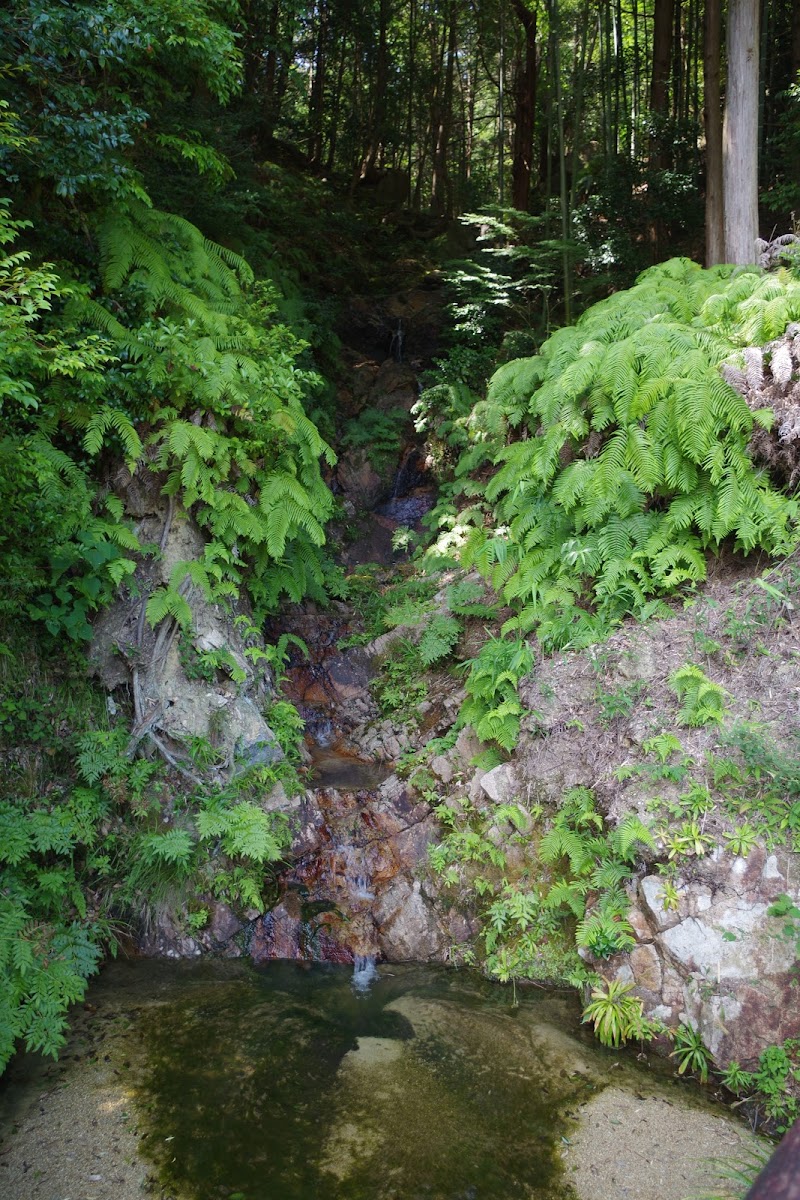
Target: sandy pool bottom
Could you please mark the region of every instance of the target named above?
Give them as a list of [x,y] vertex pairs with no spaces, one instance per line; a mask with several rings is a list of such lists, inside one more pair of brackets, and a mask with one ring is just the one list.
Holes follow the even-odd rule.
[[[143,1148],[153,1126],[140,1084],[147,1067],[147,1044],[142,1032],[142,1008],[152,1016],[159,997],[138,996],[119,1003],[108,995],[77,1013],[68,1045],[59,1063],[27,1060],[13,1064],[7,1083],[0,1085],[0,1200],[206,1200],[201,1188],[159,1184],[152,1158]],[[612,1082],[571,1110],[561,1148],[566,1180],[578,1200],[692,1200],[711,1191],[724,1195],[710,1160],[740,1157],[754,1142],[748,1130],[724,1110],[698,1105],[689,1092],[657,1084],[633,1087],[621,1066],[619,1086]],[[359,1053],[345,1056],[337,1087],[346,1090],[366,1071],[389,1074],[399,1056],[398,1044],[378,1037],[361,1041]],[[318,1194],[318,1200],[333,1200],[355,1156],[351,1149],[370,1150],[360,1143],[359,1132],[342,1123],[323,1144],[331,1195]],[[387,1007],[404,1012],[420,1034],[431,1033],[431,1023],[449,1015],[446,1006],[402,998]],[[445,1193],[425,1192],[425,1200],[445,1200]],[[160,1160],[171,1153],[167,1131]],[[514,1037],[528,1037],[523,1026],[516,1025]],[[569,1036],[553,1031],[554,1044]],[[593,1052],[585,1047],[586,1069]]]

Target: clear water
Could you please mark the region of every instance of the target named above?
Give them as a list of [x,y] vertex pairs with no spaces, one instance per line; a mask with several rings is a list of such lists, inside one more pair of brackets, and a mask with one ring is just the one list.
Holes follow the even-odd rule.
[[525,997],[524,1008],[510,1008],[511,993],[441,969],[381,967],[372,981],[343,967],[277,963],[237,979],[193,986],[180,1001],[162,1005],[144,1020],[150,1067],[142,1095],[152,1129],[143,1146],[156,1161],[162,1186],[198,1200],[237,1196],[252,1200],[428,1200],[504,1200],[526,1196],[554,1200],[564,1195],[558,1150],[564,1108],[580,1099],[593,1086],[585,1073],[569,1075],[571,1065],[537,1020],[536,997]]
[[334,749],[311,746],[312,770],[309,785],[312,789],[331,789],[353,791],[364,790],[371,791],[377,789],[391,773],[391,768],[387,763],[362,761]]
[[[145,1116],[142,1150],[152,1161],[164,1194],[179,1200],[389,1200],[566,1200],[571,1194],[563,1175],[560,1153],[572,1109],[607,1081],[621,1082],[620,1056],[599,1049],[580,1028],[577,997],[525,989],[514,1008],[512,992],[468,973],[432,967],[360,964],[358,973],[342,965],[275,962],[257,970],[243,964],[115,964],[100,986],[147,993],[136,1023],[146,1065],[135,1101]],[[632,1087],[650,1073],[633,1062]]]
[[278,962],[257,969],[244,962],[113,963],[90,989],[90,1008],[107,1031],[120,1025],[115,1053],[131,1056],[125,1086],[136,1114],[140,1151],[151,1164],[153,1194],[172,1200],[565,1200],[572,1195],[562,1167],[563,1140],[572,1132],[571,1114],[583,1100],[609,1082],[635,1089],[654,1082],[652,1071],[629,1056],[603,1051],[580,1029],[577,997],[530,989],[514,994],[473,975],[437,967],[378,965],[366,960],[356,967]]

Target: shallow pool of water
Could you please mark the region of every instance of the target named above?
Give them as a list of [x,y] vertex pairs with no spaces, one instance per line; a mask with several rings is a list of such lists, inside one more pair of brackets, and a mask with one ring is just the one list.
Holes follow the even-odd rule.
[[[256,969],[243,962],[113,963],[91,989],[82,1033],[96,1070],[107,1062],[109,1075],[102,1108],[136,1115],[136,1153],[149,1163],[151,1194],[175,1200],[566,1200],[573,1194],[564,1175],[562,1153],[571,1138],[576,1107],[611,1082],[634,1089],[655,1083],[655,1071],[627,1056],[604,1051],[580,1028],[576,996],[527,989],[516,994],[468,973],[432,967],[382,965],[368,989],[354,988],[351,969],[334,965],[279,962]],[[81,1065],[58,1065],[66,1090]],[[98,1121],[86,1112],[88,1146]],[[100,1043],[89,1031],[103,1026]]]
[[311,773],[308,785],[313,789],[322,789],[326,788],[351,791],[373,791],[380,787],[391,772],[390,764],[374,761],[363,761],[332,748],[311,746]]

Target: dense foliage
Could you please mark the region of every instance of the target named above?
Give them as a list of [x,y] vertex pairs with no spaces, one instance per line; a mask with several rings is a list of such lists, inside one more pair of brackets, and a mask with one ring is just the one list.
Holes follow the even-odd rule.
[[[234,33],[212,5],[52,3],[10,5],[0,15],[0,36],[9,59],[0,79],[0,147],[7,197],[0,204],[0,412],[0,496],[6,516],[0,538],[3,697],[0,745],[6,783],[0,804],[2,924],[0,935],[0,1067],[21,1038],[28,1047],[54,1053],[63,1039],[64,1016],[125,921],[140,925],[157,905],[177,896],[199,928],[208,916],[197,896],[214,896],[245,907],[264,905],[263,891],[286,840],[283,825],[252,802],[277,776],[265,768],[246,773],[229,786],[196,788],[180,813],[162,765],[134,757],[124,712],[114,722],[95,701],[72,702],[93,614],[111,601],[151,547],[141,546],[108,480],[125,463],[124,477],[150,475],[174,508],[192,514],[208,536],[203,561],[178,564],[167,587],[155,591],[146,603],[149,622],[192,623],[182,586],[187,575],[217,603],[246,593],[255,614],[273,610],[282,596],[324,598],[324,524],[333,507],[319,462],[334,457],[305,411],[320,383],[299,337],[276,317],[279,295],[269,281],[258,283],[243,256],[211,240],[182,215],[155,207],[146,174],[191,169],[208,195],[233,173],[225,160],[186,125],[196,89],[224,102],[241,82]],[[299,734],[286,720],[287,748]],[[33,638],[36,652],[20,650]]]
[[[0,805],[0,1068],[19,1042],[53,1053],[59,1045],[66,1006],[79,997],[119,926],[178,896],[198,929],[207,917],[202,895],[258,908],[285,845],[285,828],[254,803],[279,772],[246,775],[233,786],[176,790],[161,764],[136,757],[126,724],[79,687],[93,617],[125,587],[146,555],[115,491],[143,477],[204,530],[203,558],[179,564],[142,605],[151,626],[191,628],[186,578],[216,604],[241,599],[257,624],[288,601],[325,600],[344,586],[323,545],[334,502],[325,480],[341,424],[329,371],[336,353],[331,296],[353,276],[379,278],[399,255],[396,230],[406,220],[430,238],[467,205],[483,251],[452,270],[452,342],[417,410],[418,429],[447,481],[435,550],[479,569],[497,596],[468,580],[451,586],[438,612],[430,588],[384,622],[423,626],[417,644],[402,642],[375,691],[387,713],[420,696],[422,670],[450,658],[470,617],[492,620],[501,601],[512,615],[465,666],[468,697],[461,714],[485,741],[509,753],[524,717],[516,683],[533,665],[532,634],[547,648],[587,645],[627,614],[647,618],[677,588],[703,580],[706,554],[725,544],[777,553],[795,544],[796,506],[754,467],[747,448],[760,415],[718,373],[738,348],[772,342],[800,315],[800,288],[790,272],[702,270],[681,259],[653,269],[569,325],[570,308],[630,279],[671,234],[697,242],[689,221],[699,173],[700,86],[685,82],[698,61],[700,5],[692,8],[673,66],[669,102],[647,103],[656,54],[638,30],[664,7],[656,2],[624,14],[604,3],[591,41],[584,4],[546,4],[539,28],[528,4],[415,3],[406,11],[387,0],[335,7],[226,0],[15,0],[0,10],[0,500],[1,760],[7,784]],[[531,911],[546,929],[577,921],[583,947],[618,948],[626,943],[621,885],[646,830],[604,841],[590,797],[574,797],[541,846],[557,877],[546,897],[494,895],[489,951],[506,975],[534,960]],[[790,202],[794,129],[787,118],[780,151],[774,98],[792,75],[784,54],[765,45],[767,183],[778,205]],[[390,458],[403,444],[405,415],[365,412],[343,432],[343,445]],[[723,709],[704,676],[680,677],[685,712],[698,720]],[[288,749],[300,735],[296,712],[275,710]],[[587,917],[584,897],[605,880],[608,909]],[[455,830],[441,863],[452,867],[467,836]],[[379,219],[368,225],[353,207],[360,199]],[[569,320],[531,354],[562,312]],[[789,28],[783,5],[773,32]]]

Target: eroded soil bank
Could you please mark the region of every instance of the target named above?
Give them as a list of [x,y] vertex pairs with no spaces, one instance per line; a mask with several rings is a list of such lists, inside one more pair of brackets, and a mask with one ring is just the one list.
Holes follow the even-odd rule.
[[579,1009],[573,996],[528,989],[517,996],[472,974],[429,967],[384,967],[368,991],[357,991],[347,967],[277,962],[259,970],[242,963],[133,963],[113,963],[96,983],[76,1020],[68,1049],[57,1065],[20,1058],[12,1065],[0,1099],[4,1138],[0,1152],[0,1195],[17,1200],[137,1200],[144,1195],[186,1200],[391,1200],[531,1197],[535,1200],[594,1200],[618,1195],[643,1200],[682,1200],[709,1186],[711,1157],[737,1153],[749,1136],[730,1116],[706,1103],[696,1089],[666,1077],[663,1064],[602,1050],[578,1027]]

